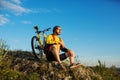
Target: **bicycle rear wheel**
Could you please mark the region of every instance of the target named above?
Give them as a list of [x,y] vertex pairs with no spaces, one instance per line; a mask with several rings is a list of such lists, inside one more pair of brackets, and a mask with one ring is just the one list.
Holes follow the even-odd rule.
[[39,44],[38,37],[34,36],[33,36],[31,41],[31,45],[33,53],[33,55],[36,57],[34,58],[41,59],[43,55],[43,50],[40,46]]

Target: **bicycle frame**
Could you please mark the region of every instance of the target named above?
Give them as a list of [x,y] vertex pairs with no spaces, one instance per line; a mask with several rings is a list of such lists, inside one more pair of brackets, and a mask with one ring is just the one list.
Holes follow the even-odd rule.
[[39,31],[38,26],[36,26],[33,28],[37,31],[34,33],[37,33],[37,36],[33,36],[31,40],[31,45],[33,53],[35,56],[35,57],[39,59],[42,58],[44,51],[45,44],[47,36],[45,32],[49,31],[51,28],[49,28]]
[[[45,43],[47,36],[45,33],[38,33],[38,34],[37,38],[38,36],[38,41],[41,48],[44,48],[45,44]],[[43,41],[41,38],[43,35]]]

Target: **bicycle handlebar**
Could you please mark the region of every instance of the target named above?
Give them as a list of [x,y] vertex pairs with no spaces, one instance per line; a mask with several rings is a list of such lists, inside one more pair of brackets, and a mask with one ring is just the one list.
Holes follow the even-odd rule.
[[50,27],[44,30],[42,31],[48,31],[52,28]]
[[36,31],[35,33],[39,34],[40,33],[45,33],[45,32],[50,30],[52,28],[50,27],[48,28],[40,31],[38,30],[38,26],[36,26],[33,28],[37,30]]

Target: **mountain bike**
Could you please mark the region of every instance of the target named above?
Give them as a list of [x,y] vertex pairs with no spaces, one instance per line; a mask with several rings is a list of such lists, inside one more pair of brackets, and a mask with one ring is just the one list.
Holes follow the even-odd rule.
[[35,33],[37,33],[37,36],[33,36],[31,40],[31,46],[33,54],[35,57],[35,58],[40,59],[43,57],[45,44],[47,35],[46,36],[46,32],[50,30],[52,28],[48,28],[43,30],[39,30],[38,26],[34,26],[35,31],[36,29]]

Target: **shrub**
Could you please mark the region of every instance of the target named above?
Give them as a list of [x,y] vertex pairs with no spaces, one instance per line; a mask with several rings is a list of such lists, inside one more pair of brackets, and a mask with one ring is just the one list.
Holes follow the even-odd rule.
[[6,56],[7,53],[9,48],[7,44],[6,46],[6,42],[4,40],[0,39],[0,62],[2,58]]

